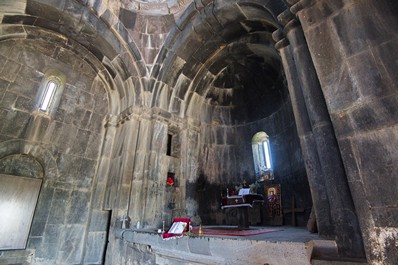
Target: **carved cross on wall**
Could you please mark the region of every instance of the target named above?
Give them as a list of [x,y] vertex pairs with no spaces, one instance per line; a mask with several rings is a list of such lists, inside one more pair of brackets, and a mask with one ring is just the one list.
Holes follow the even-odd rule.
[[292,226],[296,226],[296,213],[301,213],[305,211],[305,209],[303,208],[295,208],[295,198],[293,194],[292,198],[291,209],[288,209],[284,210],[284,213],[291,213],[292,215]]

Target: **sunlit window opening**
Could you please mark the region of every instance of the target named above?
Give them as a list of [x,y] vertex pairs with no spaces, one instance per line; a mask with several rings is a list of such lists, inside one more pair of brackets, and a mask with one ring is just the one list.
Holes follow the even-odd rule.
[[268,140],[267,140],[263,142],[263,149],[265,157],[265,168],[267,169],[271,169],[270,153]]
[[64,86],[66,80],[66,76],[61,72],[55,69],[50,69],[45,72],[39,88],[37,99],[35,102],[35,107],[34,111],[38,113],[38,114],[51,116],[55,114],[58,106],[60,103],[63,92]]
[[256,177],[261,177],[265,175],[272,178],[272,166],[271,151],[269,137],[265,132],[258,132],[253,136],[252,141],[252,146],[254,165]]
[[50,80],[47,84],[43,99],[40,105],[40,110],[46,112],[48,109],[54,97],[54,96],[56,89],[57,86],[55,82],[51,81]]

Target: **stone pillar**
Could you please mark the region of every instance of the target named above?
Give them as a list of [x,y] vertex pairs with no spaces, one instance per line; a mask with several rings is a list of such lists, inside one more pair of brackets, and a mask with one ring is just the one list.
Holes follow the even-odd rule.
[[292,53],[302,90],[303,95],[317,150],[320,164],[325,183],[330,206],[330,216],[335,229],[334,234],[341,255],[345,256],[363,258],[364,256],[364,249],[359,225],[355,209],[349,188],[339,149],[326,104],[304,35],[303,30],[288,10],[277,17],[279,21],[285,25],[284,31],[289,42],[292,48]]
[[99,166],[98,174],[98,178],[103,181],[104,187],[103,209],[109,210],[114,207],[113,200],[114,196],[113,195],[113,190],[112,186],[114,181],[112,171],[113,157],[113,147],[116,140],[115,139],[117,132],[115,117],[111,117],[105,124],[106,129],[103,146],[102,148],[101,159]]
[[[92,203],[92,207],[101,210],[108,210],[107,219],[104,223],[106,224],[106,238],[107,238],[104,243],[104,251],[109,255],[115,251],[116,251],[113,246],[114,238],[112,231],[120,217],[116,213],[110,212],[114,207],[115,188],[113,188],[115,178],[112,169],[114,155],[113,149],[115,141],[117,141],[116,134],[117,136],[117,116],[109,115],[105,123],[105,128],[104,139],[102,145],[101,156],[95,181],[95,191],[93,191]],[[88,255],[94,249],[98,248],[99,241],[92,242],[96,238],[89,234],[87,245],[88,244],[85,255]],[[111,220],[111,227],[108,229],[108,220],[110,213],[112,213]],[[107,243],[105,242],[109,239],[113,244],[108,244],[109,248],[106,248]],[[92,215],[102,213],[99,211],[92,211]],[[91,223],[90,226],[94,226],[94,223]],[[99,220],[90,220],[94,222]],[[93,244],[93,248],[90,244]]]
[[119,217],[123,218],[128,215],[129,201],[131,186],[131,181],[134,163],[135,159],[136,141],[138,130],[137,121],[133,119],[123,120],[118,127],[117,142],[115,145],[115,155],[117,163],[116,163],[118,175],[116,176],[119,178],[116,198],[115,199],[115,204],[114,213],[116,212]]
[[120,168],[120,181],[118,190],[117,201],[118,216],[122,218],[128,216],[131,218],[129,209],[130,207],[131,190],[132,184],[133,167],[135,163],[136,155],[137,141],[139,130],[139,120],[134,116],[129,118],[122,121],[118,128],[120,133],[118,139],[119,144],[116,144],[118,152],[121,156],[120,163],[117,164]]
[[93,180],[93,192],[91,198],[91,203],[89,225],[89,229],[86,241],[86,246],[84,250],[84,264],[95,264],[102,261],[105,254],[109,231],[108,222],[111,217],[111,211],[108,210],[112,208],[109,204],[109,200],[105,200],[107,192],[107,179],[109,175],[110,164],[112,163],[111,156],[112,158],[112,148],[115,140],[116,128],[111,121],[108,121],[106,125],[106,129],[102,143],[102,146],[99,163],[96,175]]
[[108,191],[106,201],[107,209],[112,209],[114,217],[120,219],[127,216],[128,214],[131,180],[133,169],[135,154],[134,152],[136,148],[136,137],[138,130],[136,121],[124,119],[115,123],[117,125],[108,127],[108,131],[114,133],[114,140],[111,152],[112,156],[111,161],[107,186]]
[[397,57],[396,49],[398,41],[394,33],[398,30],[397,8],[396,1],[386,0],[374,1],[370,0],[358,1],[353,0],[339,1],[315,0],[317,1],[292,1],[291,11],[300,19],[302,26],[333,124],[348,178],[353,199],[360,222],[368,261],[372,264],[390,264],[398,259],[397,244],[398,237],[397,182],[398,158],[397,115],[398,110],[397,95]]
[[152,134],[145,135],[150,138],[149,155],[149,161],[146,172],[148,172],[145,177],[146,181],[146,185],[143,187],[146,191],[145,202],[142,212],[144,215],[144,224],[149,227],[155,227],[160,228],[162,223],[162,212],[164,204],[164,191],[166,183],[168,167],[168,159],[167,161],[166,156],[168,129],[167,125],[165,122],[155,118],[152,122],[151,120]]
[[331,221],[329,199],[327,195],[324,177],[322,172],[317,150],[303,95],[297,71],[289,43],[283,34],[282,30],[279,29],[273,33],[274,40],[277,42],[276,47],[279,51],[281,56],[284,69],[288,84],[288,87],[290,96],[298,134],[306,169],[308,181],[311,189],[311,193],[319,235],[327,239],[334,239],[334,227]]
[[180,162],[180,171],[179,169],[180,175],[179,181],[180,183],[180,203],[179,207],[182,209],[186,209],[186,180],[189,173],[187,170],[188,168],[188,161],[190,160],[189,153],[189,148],[188,144],[189,138],[188,139],[189,131],[186,127],[180,131],[181,147],[179,160]]
[[129,215],[131,218],[132,225],[136,226],[139,221],[142,228],[144,220],[146,204],[147,190],[148,167],[149,161],[149,149],[151,141],[152,129],[152,122],[148,119],[142,117],[139,121],[139,125],[135,157],[131,188],[130,197]]
[[186,202],[187,215],[191,218],[192,223],[195,225],[201,224],[201,220],[198,213],[199,208],[198,203],[195,199],[195,191],[196,193],[194,182],[195,184],[199,176],[198,167],[199,169],[199,163],[198,159],[200,150],[199,151],[200,141],[199,123],[196,124],[190,124],[187,130],[187,139],[186,148],[187,158],[185,164],[185,182],[182,184],[185,186],[184,190],[185,194]]

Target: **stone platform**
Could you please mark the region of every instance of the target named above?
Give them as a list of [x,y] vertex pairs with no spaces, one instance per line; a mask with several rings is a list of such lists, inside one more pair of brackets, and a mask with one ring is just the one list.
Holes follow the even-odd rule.
[[[248,264],[289,265],[293,264],[298,265],[311,264],[311,256],[315,253],[329,252],[330,255],[337,250],[334,241],[328,241],[320,239],[318,235],[309,233],[306,229],[287,227],[279,227],[282,231],[250,236],[200,236],[190,237],[186,236],[179,238],[164,240],[161,235],[149,230],[122,230],[118,231],[118,237],[127,243],[126,262],[139,262],[139,264]],[[275,227],[269,227],[269,229],[275,229]]]

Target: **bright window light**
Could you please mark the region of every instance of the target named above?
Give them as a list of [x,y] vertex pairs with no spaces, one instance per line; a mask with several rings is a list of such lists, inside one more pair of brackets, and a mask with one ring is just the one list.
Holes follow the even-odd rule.
[[265,165],[267,169],[271,168],[270,155],[268,141],[264,141],[263,144],[263,148],[264,146],[263,151],[264,149],[265,159],[266,165]]
[[42,102],[40,106],[40,110],[43,111],[47,111],[50,105],[52,100],[55,93],[56,87],[56,83],[52,81],[49,81],[47,85],[47,86]]
[[252,146],[254,166],[255,173],[257,177],[268,177],[265,179],[273,179],[272,174],[273,169],[272,168],[272,163],[271,144],[269,140],[269,136],[263,131],[258,131],[252,138]]

